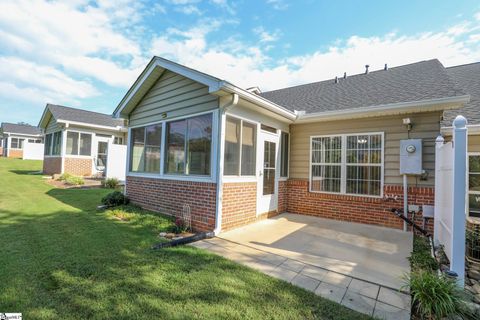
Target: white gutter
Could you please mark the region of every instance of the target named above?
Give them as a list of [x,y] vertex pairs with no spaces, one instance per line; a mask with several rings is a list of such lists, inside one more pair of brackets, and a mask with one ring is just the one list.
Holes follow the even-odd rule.
[[218,130],[218,139],[217,170],[217,184],[216,201],[215,224],[214,234],[217,235],[221,232],[222,220],[222,212],[223,190],[223,179],[224,157],[223,158],[224,151],[225,129],[225,125],[226,111],[237,105],[239,101],[239,95],[233,92],[231,102],[224,106],[221,106],[218,115],[219,115]]
[[69,125],[74,125],[86,127],[101,129],[112,131],[127,132],[127,128],[123,126],[110,127],[110,126],[97,125],[81,122],[74,121],[70,121],[59,119],[58,118],[57,123],[63,123],[67,127],[71,126]]
[[[470,95],[464,95],[462,96],[434,99],[406,102],[396,103],[359,108],[339,110],[307,114],[300,114],[296,122],[301,123],[319,121],[337,120],[358,118],[374,116],[378,116],[401,113],[437,111],[448,109],[454,109],[458,108],[458,104],[463,104],[470,101]],[[453,104],[447,108],[444,104]],[[418,107],[422,107],[421,111]]]
[[[468,133],[469,134],[475,135],[479,135],[480,133],[480,124],[477,124],[473,125],[467,125]],[[453,127],[451,126],[447,126],[449,127],[442,127],[441,129],[441,133],[442,135],[451,136],[453,133]]]
[[296,113],[289,110],[262,97],[243,89],[237,87],[225,81],[221,81],[216,89],[218,89],[237,94],[242,98],[253,103],[258,105],[283,117],[293,122],[297,119]]
[[18,136],[35,137],[41,137],[44,135],[42,134],[27,134],[19,133],[7,132],[3,132],[3,134],[10,135]]

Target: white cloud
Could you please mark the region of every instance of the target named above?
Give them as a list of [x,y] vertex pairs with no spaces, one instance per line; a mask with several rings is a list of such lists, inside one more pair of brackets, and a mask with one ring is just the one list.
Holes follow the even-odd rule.
[[253,31],[259,38],[259,41],[263,43],[269,42],[273,42],[277,41],[280,36],[280,32],[281,31],[277,30],[273,32],[269,32],[262,26],[261,26],[254,28]]
[[187,15],[195,14],[198,15],[202,15],[202,11],[195,5],[192,4],[188,5],[179,6],[174,9],[175,11],[183,13]]
[[[350,75],[363,72],[365,64],[370,64],[370,70],[381,69],[386,62],[390,67],[428,59],[437,58],[447,66],[480,60],[480,43],[476,31],[479,24],[466,26],[462,23],[443,32],[433,33],[424,33],[411,36],[406,36],[393,33],[377,37],[368,37],[352,36],[344,41],[340,40],[326,50],[320,50],[309,54],[287,57],[275,61],[264,46],[253,46],[244,42],[234,41],[230,42],[234,50],[230,50],[225,44],[215,45],[207,42],[207,35],[215,31],[220,26],[200,27],[184,31],[171,32],[154,40],[152,44],[152,53],[172,59],[181,63],[230,81],[243,87],[260,86],[263,90],[267,90],[332,78],[345,72]],[[265,37],[264,40],[269,40],[274,37]],[[258,29],[260,35],[264,30]]]
[[[8,97],[8,99],[15,99],[21,101],[27,101],[39,103],[42,105],[46,102],[59,102],[77,104],[82,99],[98,95],[99,93],[96,88],[86,81],[78,80],[73,79],[55,68],[48,66],[44,66],[14,57],[0,57],[0,90],[0,96]],[[33,87],[32,83],[36,84]]]
[[266,3],[271,5],[275,10],[286,10],[289,6],[289,4],[284,0],[267,0]]
[[[111,0],[101,0],[95,7],[85,1],[67,2],[54,2],[38,0],[30,1],[19,0],[12,2],[4,1],[0,2],[0,41],[5,56],[12,55],[43,65],[47,65],[76,78],[78,74],[96,79],[111,85],[125,87],[129,85],[136,78],[131,71],[136,69],[138,65],[131,65],[135,61],[144,63],[139,43],[126,36],[128,28],[125,24],[127,16],[130,25],[141,18],[139,11],[141,7],[136,1],[128,0],[115,1]],[[91,65],[83,64],[79,71],[80,64],[90,59]],[[22,63],[17,68],[26,67]],[[116,30],[125,30],[124,34]],[[124,61],[123,65],[117,61]],[[32,82],[32,86],[38,85]]]

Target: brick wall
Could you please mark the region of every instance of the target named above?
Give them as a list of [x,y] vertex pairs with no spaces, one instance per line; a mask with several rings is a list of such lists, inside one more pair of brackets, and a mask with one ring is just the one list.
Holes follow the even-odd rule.
[[181,215],[184,204],[189,204],[191,211],[191,217],[192,227],[198,231],[213,231],[215,227],[216,195],[216,183],[211,183],[169,180],[129,176],[127,176],[126,192],[131,201],[139,205],[144,208],[173,216],[177,216]]
[[[292,179],[287,181],[287,211],[293,213],[309,215],[345,221],[355,222],[382,226],[399,229],[403,228],[403,221],[391,213],[391,208],[403,208],[403,186],[389,185],[384,187],[384,195],[392,195],[397,196],[397,200],[390,200],[368,197],[315,193],[308,192],[308,180]],[[414,204],[421,205],[425,204],[430,205],[434,205],[434,188],[428,187],[409,187],[408,192],[409,200],[409,204]],[[416,217],[417,224],[422,225],[422,217],[420,212]],[[429,221],[428,228],[432,233],[433,229],[433,221]]]
[[3,151],[4,151],[2,146],[1,148],[0,146],[0,157],[3,156]]
[[93,166],[92,159],[90,158],[84,159],[86,158],[77,158],[65,157],[64,168],[64,172],[67,173],[78,176],[91,176],[93,173]]
[[278,213],[282,213],[287,211],[287,204],[288,196],[287,192],[288,190],[287,186],[287,182],[286,180],[284,181],[279,181],[278,186]]
[[[226,231],[277,215],[280,212],[285,212],[279,210],[257,214],[257,182],[242,182],[240,183],[223,183],[222,216],[222,231]],[[279,207],[280,205],[280,198],[279,200]]]
[[8,157],[11,158],[23,158],[23,150],[13,149],[9,149],[9,152]]
[[44,157],[43,166],[43,173],[48,175],[59,174],[61,173],[61,157]]

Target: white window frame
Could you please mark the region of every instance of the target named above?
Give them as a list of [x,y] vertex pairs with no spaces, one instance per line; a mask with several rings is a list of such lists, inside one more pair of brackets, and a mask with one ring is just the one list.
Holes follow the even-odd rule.
[[[384,190],[384,178],[385,136],[384,132],[365,132],[361,133],[348,133],[324,135],[318,135],[310,136],[309,168],[309,192],[314,193],[318,193],[350,196],[376,198],[383,198]],[[347,164],[346,158],[347,144],[347,136],[357,136],[359,135],[381,135],[382,144],[381,149],[381,163],[379,167],[381,168],[380,195],[355,194],[346,192],[346,183],[347,165],[364,166],[378,165],[376,164]],[[314,138],[325,138],[328,137],[341,137],[341,141],[342,145],[341,150],[341,160],[340,164],[341,168],[341,178],[340,192],[320,191],[312,190],[312,143]]]
[[[10,149],[17,150],[23,150],[24,145],[27,140],[28,142],[28,140],[24,138],[14,137],[10,137]],[[16,139],[17,141],[17,146],[21,145],[20,144],[20,140],[23,140],[22,147],[23,148],[18,148],[18,147],[16,148],[12,147],[13,139]]]
[[[223,182],[257,182],[257,177],[258,159],[257,154],[258,156],[258,144],[259,136],[261,128],[261,122],[251,120],[247,118],[235,115],[227,114],[226,113],[225,122],[227,117],[234,118],[240,121],[240,126],[243,131],[243,122],[246,122],[250,124],[255,125],[256,130],[255,135],[255,162],[256,160],[255,169],[255,173],[252,175],[241,175],[241,169],[242,147],[242,141],[243,137],[242,130],[240,136],[239,169],[239,175],[225,175],[224,172],[220,172],[223,176]],[[225,144],[225,139],[221,142]],[[223,158],[222,161],[226,161]],[[267,133],[274,134],[269,132]],[[224,157],[224,154],[221,156]],[[225,133],[226,135],[226,128]],[[225,169],[225,163],[224,166]]]
[[[65,145],[64,156],[70,158],[78,158],[89,159],[93,157],[94,135],[92,132],[89,132],[77,130],[72,130],[68,129],[70,130],[65,130]],[[78,135],[78,154],[76,155],[72,154],[68,154],[66,148],[66,144],[69,131],[70,132],[77,133]],[[91,138],[90,155],[80,155],[80,135],[82,134],[87,134],[91,136]],[[53,141],[53,136],[52,138],[52,143]]]
[[[162,179],[169,180],[189,181],[198,182],[216,182],[218,143],[218,109],[174,117],[159,121],[154,121],[139,125],[132,126],[128,128],[127,149],[127,176]],[[212,130],[211,157],[210,175],[197,175],[175,174],[164,173],[166,145],[166,127],[168,122],[186,119],[198,116],[204,115],[207,114],[212,114]],[[131,129],[145,127],[157,124],[162,124],[162,133],[160,163],[160,173],[136,172],[130,171],[131,134]]]
[[480,191],[470,191],[469,186],[469,180],[470,174],[469,165],[469,160],[470,156],[480,156],[480,152],[471,152],[467,153],[468,158],[467,165],[467,207],[467,213],[469,217],[470,215],[469,201],[469,197],[472,193],[472,195],[479,195],[480,197]]

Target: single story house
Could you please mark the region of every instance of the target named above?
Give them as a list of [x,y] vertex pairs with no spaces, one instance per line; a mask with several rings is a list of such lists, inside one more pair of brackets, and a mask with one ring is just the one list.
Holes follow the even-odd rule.
[[408,202],[420,206],[434,203],[435,139],[440,133],[444,113],[449,110],[457,110],[470,101],[469,95],[458,86],[438,60],[432,60],[391,68],[349,76],[262,93],[258,88],[243,89],[229,82],[159,57],[154,57],[123,98],[114,112],[114,116],[128,120],[128,148],[126,192],[132,201],[146,208],[174,215],[190,209],[193,227],[199,230],[225,231],[283,212],[295,213],[402,229],[403,222],[390,212],[390,208],[403,208],[403,178],[400,174],[400,144],[403,139],[420,139],[422,174],[408,177]]
[[27,141],[31,143],[43,143],[43,135],[40,129],[34,126],[22,124],[6,123],[2,123],[1,127],[3,133],[2,144],[1,142],[3,156],[13,158],[22,158],[23,156],[24,143]]
[[109,146],[113,144],[124,145],[126,129],[122,119],[113,119],[111,115],[51,104],[47,104],[40,120],[38,127],[43,130],[45,137],[43,172],[50,175],[68,173],[80,176],[94,176],[103,173],[106,165]]
[[464,92],[470,95],[470,100],[463,108],[456,110],[452,110],[446,111],[442,123],[442,134],[450,138],[452,134],[451,124],[454,118],[457,114],[462,114],[468,119],[468,130],[469,134],[468,139],[469,165],[469,213],[470,217],[475,217],[480,218],[480,126],[480,62],[445,68],[448,74]]

